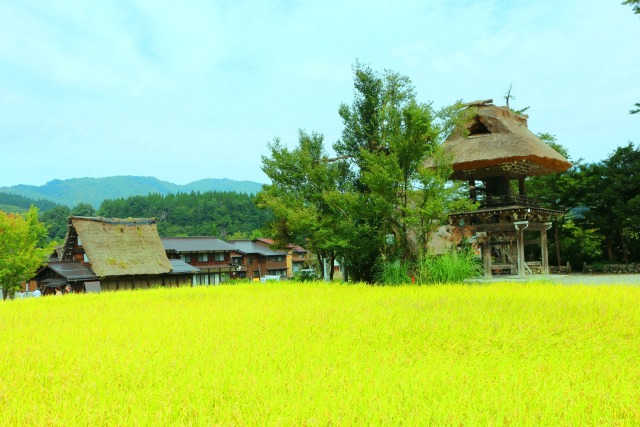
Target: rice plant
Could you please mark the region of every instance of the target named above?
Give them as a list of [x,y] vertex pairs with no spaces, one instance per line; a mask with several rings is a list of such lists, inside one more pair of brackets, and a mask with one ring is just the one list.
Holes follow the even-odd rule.
[[467,425],[640,425],[640,288],[628,286],[556,286],[546,283],[473,285],[381,286],[278,282],[262,284],[127,291],[0,302],[0,426],[128,425]]

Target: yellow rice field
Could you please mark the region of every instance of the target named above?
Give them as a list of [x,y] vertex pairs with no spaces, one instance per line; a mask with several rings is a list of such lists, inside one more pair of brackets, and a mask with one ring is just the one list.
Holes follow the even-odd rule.
[[0,303],[0,425],[70,426],[75,425],[468,425],[640,425],[640,286],[555,286],[549,283],[383,287],[313,283],[277,283],[122,292],[19,300]]

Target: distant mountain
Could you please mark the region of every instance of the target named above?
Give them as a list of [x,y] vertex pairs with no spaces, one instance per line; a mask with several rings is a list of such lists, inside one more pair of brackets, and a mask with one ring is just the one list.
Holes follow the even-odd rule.
[[24,196],[35,200],[40,199],[49,200],[56,203],[73,207],[80,203],[89,203],[98,208],[103,200],[110,199],[126,198],[132,196],[156,193],[164,195],[169,194],[212,191],[221,192],[233,192],[249,194],[254,194],[261,190],[262,184],[250,181],[236,181],[228,179],[204,179],[184,185],[175,184],[152,177],[126,176],[115,176],[102,178],[77,178],[65,180],[53,180],[42,186],[20,185],[5,187],[0,187],[0,193],[6,193]]

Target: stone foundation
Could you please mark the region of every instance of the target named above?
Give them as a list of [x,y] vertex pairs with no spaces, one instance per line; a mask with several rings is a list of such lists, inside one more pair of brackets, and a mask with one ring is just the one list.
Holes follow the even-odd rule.
[[611,264],[589,265],[584,264],[583,269],[583,273],[588,274],[598,273],[611,274],[640,274],[640,263],[634,263],[632,264]]

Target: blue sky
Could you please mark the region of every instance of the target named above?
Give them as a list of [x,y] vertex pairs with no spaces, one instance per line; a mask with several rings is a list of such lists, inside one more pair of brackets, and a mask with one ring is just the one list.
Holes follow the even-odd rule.
[[342,124],[337,112],[340,103],[353,101],[352,66],[356,59],[378,70],[390,69],[411,77],[420,100],[440,108],[462,98],[466,101],[493,98],[498,105],[511,83],[515,109],[529,106],[529,128],[534,132],[550,132],[576,157],[590,162],[604,159],[617,147],[632,141],[640,144],[640,116],[627,113],[640,98],[640,17],[617,0],[457,1],[290,1],[191,1],[127,0],[103,2],[90,0],[50,2],[0,0],[0,186],[20,184],[41,185],[53,179],[123,175],[151,176],[181,184],[204,178],[223,178],[267,182],[260,168],[269,141],[278,136],[289,146],[296,144],[298,128],[323,133],[329,146],[341,136]]

